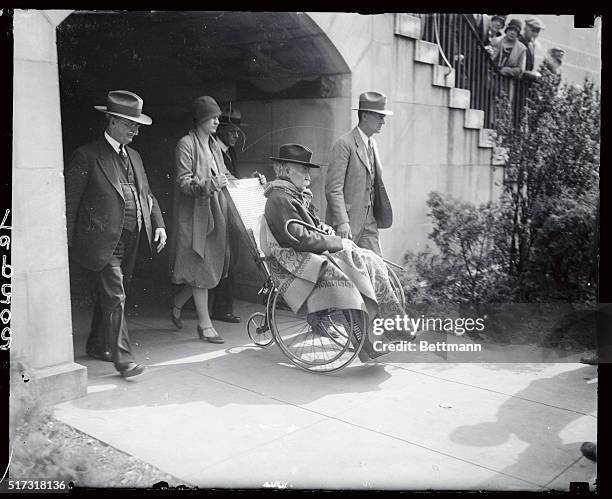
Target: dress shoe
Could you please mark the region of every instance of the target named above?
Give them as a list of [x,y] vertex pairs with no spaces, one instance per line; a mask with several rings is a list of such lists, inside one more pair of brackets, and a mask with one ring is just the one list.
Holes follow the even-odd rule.
[[112,355],[110,351],[106,350],[107,351],[88,351],[86,352],[89,357],[99,360],[107,362],[112,362]]
[[225,313],[227,314],[220,315],[216,315],[212,316],[212,319],[215,320],[231,323],[240,323],[242,319],[238,316],[237,316],[232,313]]
[[[212,326],[202,328],[197,324],[197,329],[198,335],[200,340],[207,341],[213,343],[219,344],[224,343],[224,339],[220,336]],[[208,331],[210,330],[214,332],[214,336],[206,336],[203,331]]]
[[[173,306],[173,308],[171,312],[171,320],[177,329],[182,329],[183,325],[182,320],[180,314],[182,310],[183,309],[176,306]],[[175,310],[179,310],[179,315],[178,317],[174,315]]]
[[125,369],[119,371],[120,375],[124,378],[132,377],[135,376],[139,375],[143,373],[146,367],[140,364],[132,364],[131,366]]

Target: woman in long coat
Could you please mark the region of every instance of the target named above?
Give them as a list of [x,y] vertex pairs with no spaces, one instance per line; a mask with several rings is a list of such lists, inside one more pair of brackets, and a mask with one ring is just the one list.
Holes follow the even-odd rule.
[[204,96],[195,100],[192,105],[194,128],[186,135],[180,139],[176,147],[176,163],[173,220],[173,235],[170,239],[170,270],[172,283],[185,285],[174,297],[174,306],[171,318],[176,327],[182,328],[180,316],[183,305],[193,296],[198,317],[197,331],[200,339],[215,343],[223,343],[223,339],[213,328],[208,308],[208,290],[215,287],[227,272],[229,259],[228,230],[227,220],[228,214],[227,202],[221,190],[227,185],[227,173],[220,148],[213,137],[219,123],[220,108],[212,97]]

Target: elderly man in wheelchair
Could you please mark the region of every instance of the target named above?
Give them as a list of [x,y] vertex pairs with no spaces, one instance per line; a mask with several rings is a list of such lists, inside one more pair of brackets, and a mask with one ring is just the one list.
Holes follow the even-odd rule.
[[[261,230],[261,245],[270,265],[271,274],[279,294],[293,313],[296,325],[286,316],[285,333],[277,333],[279,345],[295,364],[307,368],[323,365],[344,367],[358,355],[362,363],[383,353],[373,350],[371,340],[368,336],[369,326],[375,317],[389,317],[404,314],[403,293],[398,279],[382,258],[370,250],[358,247],[350,240],[337,236],[331,227],[321,223],[309,205],[310,168],[320,168],[311,162],[312,152],[300,144],[287,144],[280,147],[278,156],[271,158],[277,178],[265,186],[264,193],[266,200],[264,215],[265,222]],[[303,332],[298,334],[297,318],[302,318]],[[276,323],[282,322],[282,314],[277,313]],[[389,342],[396,339],[388,335]]]

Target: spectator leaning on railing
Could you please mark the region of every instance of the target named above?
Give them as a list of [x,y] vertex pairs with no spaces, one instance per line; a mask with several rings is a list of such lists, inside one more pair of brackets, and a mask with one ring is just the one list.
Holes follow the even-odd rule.
[[506,16],[498,15],[483,15],[482,20],[482,41],[484,46],[489,46],[492,40],[502,35],[502,31],[504,28],[506,20]]
[[519,78],[525,70],[527,48],[517,39],[522,29],[522,24],[520,20],[516,19],[511,19],[505,29],[505,35],[492,40],[491,45],[485,48],[490,55],[494,63],[503,75],[515,78]]
[[546,29],[544,24],[538,17],[530,17],[525,20],[525,26],[521,35],[517,39],[527,47],[525,71],[522,76],[523,79],[534,80],[540,77],[541,75],[538,71],[534,69],[535,61],[535,52],[538,47],[537,40],[541,30]]

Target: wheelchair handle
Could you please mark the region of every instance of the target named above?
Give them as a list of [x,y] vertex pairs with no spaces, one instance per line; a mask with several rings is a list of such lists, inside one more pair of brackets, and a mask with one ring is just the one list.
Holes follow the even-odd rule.
[[[329,235],[325,231],[319,228],[301,220],[297,219],[289,219],[285,224],[284,229],[287,234],[292,235],[288,231],[288,227],[290,223],[296,223],[305,227],[309,229],[320,233],[325,235]],[[381,257],[386,264],[391,266],[397,269],[405,270],[405,268],[397,264],[386,259]]]

